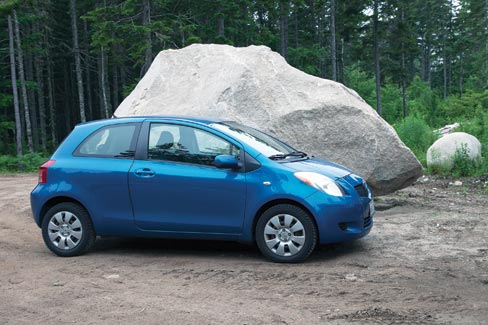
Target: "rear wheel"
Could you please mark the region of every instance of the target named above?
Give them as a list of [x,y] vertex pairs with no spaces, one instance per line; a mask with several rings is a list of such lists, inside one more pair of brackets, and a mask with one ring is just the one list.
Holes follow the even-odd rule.
[[92,222],[86,210],[78,204],[69,202],[65,202],[56,205],[47,211],[43,219],[42,228],[42,233],[45,244],[50,250],[59,256],[66,257],[81,255],[92,247],[95,241],[96,237]]
[[296,206],[288,204],[280,204],[270,208],[263,213],[259,219],[256,226],[256,240],[258,247],[264,256],[275,262],[288,263],[296,263],[305,260],[312,252],[315,247],[317,240],[317,231],[313,221],[306,211]]

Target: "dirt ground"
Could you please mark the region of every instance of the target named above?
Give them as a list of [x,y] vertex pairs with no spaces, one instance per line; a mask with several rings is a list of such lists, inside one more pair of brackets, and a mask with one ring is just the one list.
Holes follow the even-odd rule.
[[488,324],[488,195],[484,194],[485,180],[463,179],[461,186],[455,186],[452,180],[423,178],[413,186],[377,200],[378,211],[375,217],[375,225],[369,236],[355,242],[320,247],[305,264],[291,265],[274,264],[264,260],[255,247],[225,242],[181,241],[126,239],[100,239],[89,254],[74,258],[59,258],[50,253],[43,243],[40,231],[31,218],[29,195],[37,180],[35,175],[0,176],[0,324],[45,324],[49,323],[116,324],[333,324]]

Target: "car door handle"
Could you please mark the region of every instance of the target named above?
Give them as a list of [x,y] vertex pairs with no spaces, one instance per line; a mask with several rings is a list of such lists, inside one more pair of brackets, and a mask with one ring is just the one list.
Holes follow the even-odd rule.
[[134,172],[136,176],[141,177],[147,178],[156,176],[155,175],[155,172],[152,170],[148,168],[139,168],[141,169],[136,169]]

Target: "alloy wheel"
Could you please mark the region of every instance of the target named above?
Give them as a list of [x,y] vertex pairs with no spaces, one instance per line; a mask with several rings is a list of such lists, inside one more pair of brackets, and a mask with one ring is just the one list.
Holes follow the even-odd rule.
[[302,223],[295,217],[289,214],[278,214],[269,219],[269,220],[266,224],[264,231],[264,240],[268,248],[277,255],[286,257],[295,255],[302,249],[305,242],[306,237],[305,229]]

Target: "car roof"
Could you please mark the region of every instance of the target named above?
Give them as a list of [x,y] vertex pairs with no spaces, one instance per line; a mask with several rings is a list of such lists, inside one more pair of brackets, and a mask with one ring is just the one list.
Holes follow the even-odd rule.
[[226,120],[216,118],[196,117],[187,116],[167,115],[160,115],[138,116],[130,116],[118,117],[114,115],[111,119],[97,120],[91,121],[84,123],[80,124],[91,124],[99,122],[106,123],[110,121],[116,123],[125,120],[133,122],[136,121],[142,121],[147,119],[158,120],[170,120],[177,121],[190,122],[207,125],[214,123],[225,122]]
[[209,124],[214,123],[223,122],[226,120],[216,118],[204,117],[183,116],[177,115],[158,115],[140,116],[136,116],[118,117],[114,115],[113,118],[131,118],[152,119],[166,119],[184,121],[194,122],[204,124]]

